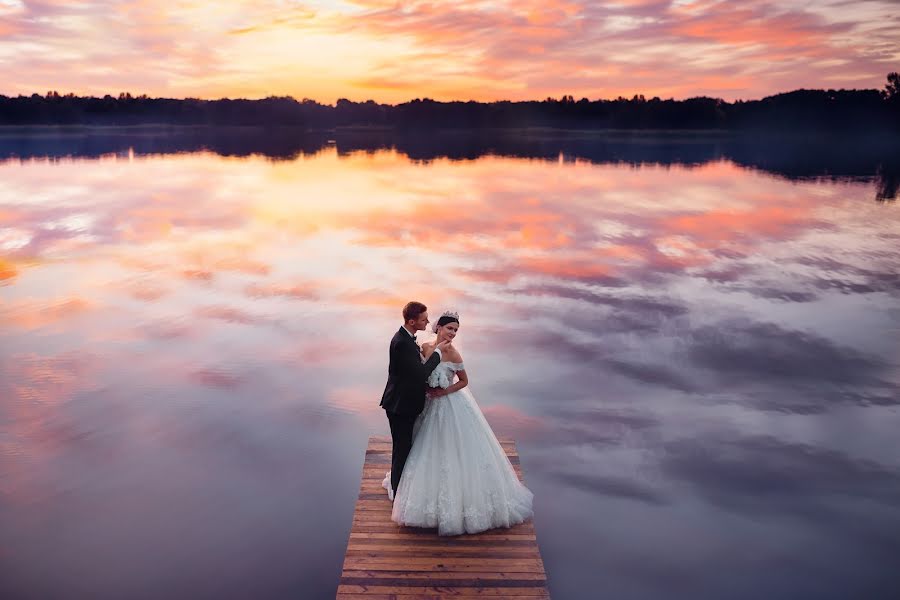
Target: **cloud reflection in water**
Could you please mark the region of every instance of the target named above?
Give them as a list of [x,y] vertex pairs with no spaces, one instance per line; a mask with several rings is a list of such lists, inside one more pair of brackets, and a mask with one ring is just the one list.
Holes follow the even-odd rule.
[[873,181],[788,180],[721,159],[680,164],[591,163],[481,154],[464,162],[433,155],[418,161],[395,149],[360,152],[331,149],[278,161],[204,153],[2,162],[0,300],[2,391],[3,555],[14,574],[2,581],[5,592],[59,597],[72,590],[97,597],[181,595],[334,595],[367,435],[388,431],[377,402],[385,377],[386,347],[405,301],[417,297],[437,312],[452,306],[464,317],[459,339],[476,397],[499,434],[515,436],[536,501],[538,531],[555,598],[571,598],[602,585],[614,596],[655,598],[674,589],[696,598],[749,597],[736,582],[760,581],[772,597],[836,597],[861,589],[876,598],[898,583],[892,564],[898,547],[896,407],[900,392],[896,335],[900,327],[896,206],[872,201]]

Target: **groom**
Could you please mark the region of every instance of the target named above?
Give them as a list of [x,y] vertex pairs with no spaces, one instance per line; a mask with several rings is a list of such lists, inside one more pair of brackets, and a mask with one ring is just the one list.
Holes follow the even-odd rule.
[[389,361],[389,375],[380,405],[385,409],[389,421],[393,443],[392,448],[391,485],[393,494],[395,494],[412,444],[413,424],[424,408],[427,378],[441,361],[441,351],[449,344],[449,340],[438,344],[429,359],[423,364],[420,350],[415,337],[416,331],[424,331],[429,321],[425,304],[413,301],[408,303],[403,310],[404,323],[395,334],[390,342]]

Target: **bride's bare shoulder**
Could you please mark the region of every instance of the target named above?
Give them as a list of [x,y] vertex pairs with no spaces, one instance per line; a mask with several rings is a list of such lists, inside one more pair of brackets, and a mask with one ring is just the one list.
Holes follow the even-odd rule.
[[448,351],[446,355],[447,360],[454,362],[462,362],[462,358],[461,354],[456,347],[451,344],[447,349]]

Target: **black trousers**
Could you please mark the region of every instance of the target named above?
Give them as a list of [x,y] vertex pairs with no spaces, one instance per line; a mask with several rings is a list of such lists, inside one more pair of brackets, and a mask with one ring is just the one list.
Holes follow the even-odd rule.
[[391,485],[395,493],[398,488],[404,466],[407,460],[412,445],[413,425],[418,415],[399,415],[390,412],[386,412],[390,426],[392,439]]

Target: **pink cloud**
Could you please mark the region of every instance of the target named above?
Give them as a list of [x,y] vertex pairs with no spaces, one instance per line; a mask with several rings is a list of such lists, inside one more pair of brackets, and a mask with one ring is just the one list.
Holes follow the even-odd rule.
[[206,386],[226,389],[238,387],[244,380],[239,376],[224,368],[206,368],[193,371],[188,375],[189,379],[199,384]]
[[62,299],[42,302],[29,299],[7,304],[0,303],[0,322],[6,327],[27,330],[41,329],[58,323],[76,318],[95,309],[94,303],[79,297]]
[[158,286],[142,282],[132,286],[129,290],[131,296],[139,300],[150,302],[157,300],[164,296],[168,291]]
[[328,396],[328,406],[336,410],[353,414],[370,416],[374,415],[383,416],[383,409],[379,408],[377,400],[380,396],[377,389],[373,389],[365,387],[358,386],[354,387],[340,387],[329,391]]
[[[168,6],[138,0],[122,3],[26,2],[24,10],[0,15],[0,33],[8,50],[0,62],[7,75],[7,93],[27,93],[58,89],[87,93],[113,93],[124,89],[156,95],[217,97],[244,93],[309,95],[318,81],[304,80],[302,73],[317,69],[330,77],[327,89],[318,86],[321,101],[332,102],[338,97],[396,102],[426,96],[441,99],[535,99],[566,94],[589,97],[713,95],[728,99],[758,97],[799,87],[882,87],[885,73],[896,68],[898,52],[896,5],[886,0],[875,0],[850,11],[841,0],[810,3],[755,0],[740,3],[711,0],[684,2],[624,0],[610,4],[568,0],[487,3],[473,0],[418,3],[354,2],[356,8],[289,6],[273,1],[242,1],[221,5],[201,1]],[[295,77],[274,77],[267,70],[266,40],[305,35],[332,36],[354,56],[354,65],[335,64],[303,54],[305,68]],[[247,58],[249,35],[259,49],[259,69],[235,71],[235,58]]]
[[296,299],[311,300],[316,300],[318,297],[318,293],[315,287],[311,285],[299,284],[295,285],[273,284],[252,284],[245,287],[245,292],[248,296],[256,298],[273,297],[284,297]]
[[200,269],[186,269],[181,272],[181,274],[185,279],[203,281],[210,281],[214,278],[214,274],[212,271]]
[[140,326],[138,329],[143,335],[152,339],[171,339],[187,337],[193,335],[196,331],[196,326],[180,320],[157,320]]
[[10,396],[3,395],[9,399],[8,408],[29,413],[32,406],[37,410],[58,405],[68,399],[77,390],[86,389],[92,385],[92,376],[97,366],[93,357],[81,351],[74,351],[56,355],[46,356],[33,353],[13,354],[2,370],[5,390]]
[[525,413],[514,407],[504,404],[482,407],[482,412],[497,434],[501,436],[507,435],[519,440],[531,439],[540,433],[544,426],[541,420]]
[[[557,30],[534,26],[514,13],[478,10],[479,5],[462,4],[451,8],[432,4],[426,10],[376,11],[355,25],[387,36],[400,30],[416,37],[433,52],[435,44],[444,45],[446,54],[457,57],[456,65],[469,75],[493,74],[485,82],[487,95],[521,99],[573,93],[577,96],[604,97],[638,94],[682,97],[703,94],[728,98],[757,96],[802,86],[813,87],[820,83],[817,73],[834,74],[834,68],[814,64],[823,58],[839,56],[847,62],[840,69],[852,78],[851,85],[859,85],[861,72],[868,72],[870,85],[879,87],[890,63],[875,64],[866,49],[876,42],[856,31],[870,24],[844,15],[830,20],[805,8],[760,2],[732,3],[695,3],[690,12],[671,9],[666,1],[600,5],[585,2],[570,23],[558,23]],[[410,81],[403,66],[387,61],[371,76],[379,80]],[[791,60],[791,82],[781,80],[786,66],[770,64],[778,60]],[[505,96],[497,89],[507,83],[516,85]],[[540,58],[526,50],[540,46]],[[895,40],[888,42],[896,54],[899,45]],[[452,78],[438,78],[444,88]],[[886,41],[881,32],[874,37]],[[470,92],[466,97],[480,98]]]
[[249,313],[240,309],[226,306],[205,306],[197,308],[194,312],[197,316],[225,321],[230,323],[247,324],[253,324],[270,323],[269,319],[255,315]]

